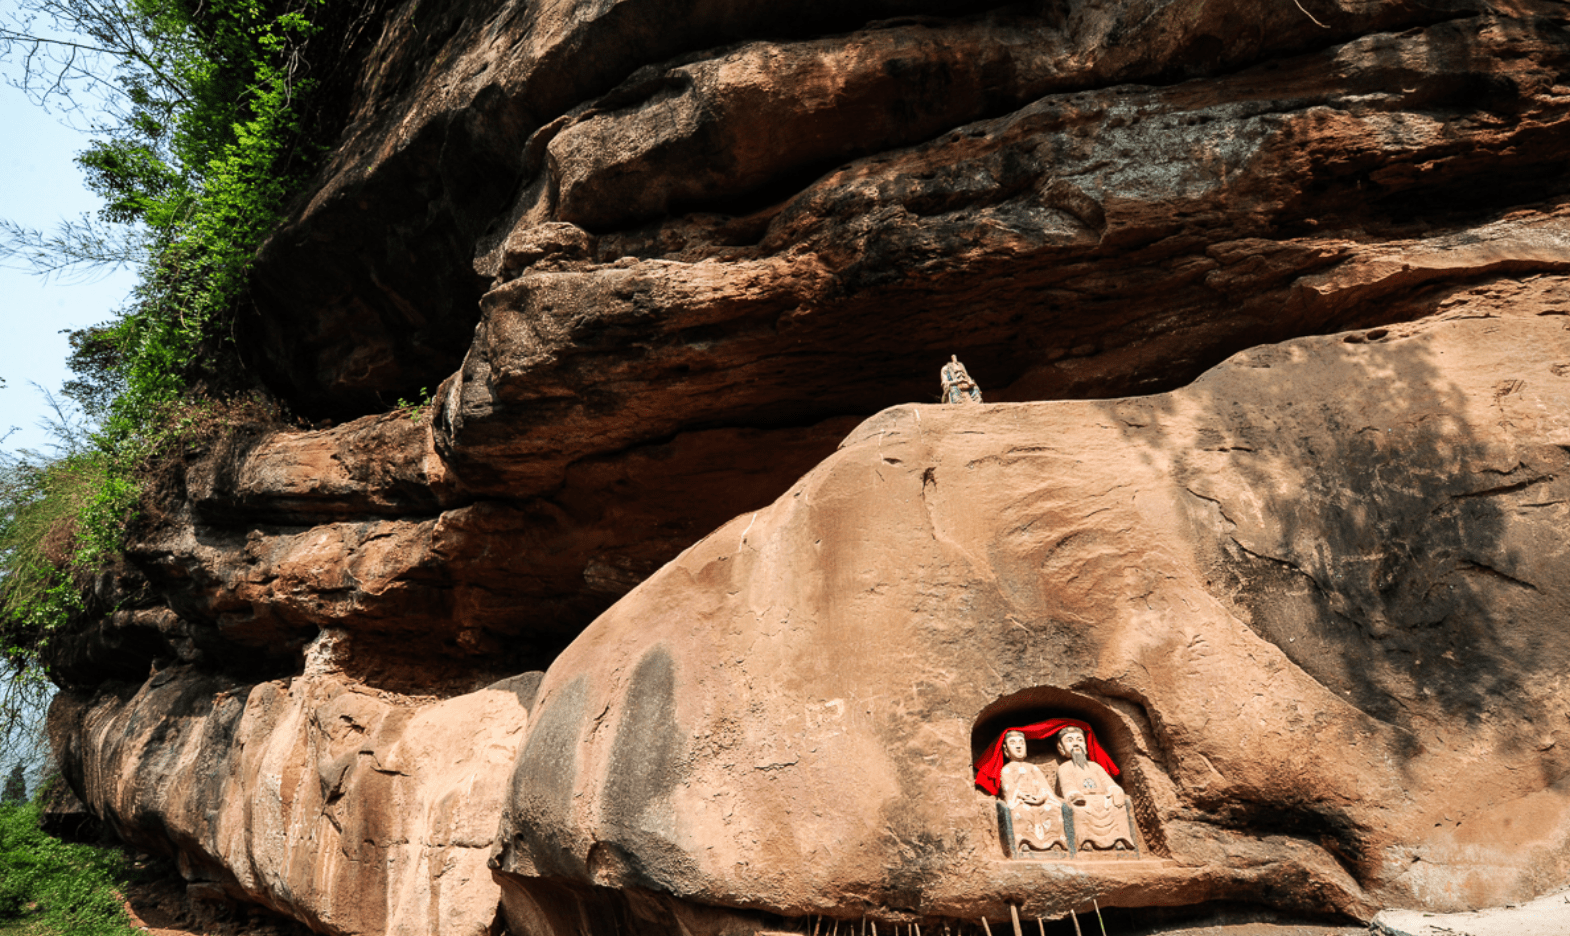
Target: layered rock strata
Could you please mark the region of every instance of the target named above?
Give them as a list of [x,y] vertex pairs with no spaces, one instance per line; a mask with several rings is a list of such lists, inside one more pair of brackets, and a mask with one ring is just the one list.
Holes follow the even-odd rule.
[[180,664],[163,669],[139,685],[113,685],[92,699],[63,693],[51,708],[50,733],[74,787],[88,792],[86,804],[134,846],[175,852],[189,889],[204,900],[252,901],[293,917],[326,934],[487,934],[497,914],[496,886],[487,865],[511,767],[520,748],[540,674],[529,674],[445,701],[397,696],[346,678],[333,665],[348,637],[331,631],[312,644],[308,671],[290,680],[244,685]]
[[[390,14],[357,84],[349,129],[309,193],[260,254],[242,345],[255,371],[318,428],[234,436],[173,466],[120,566],[96,583],[98,618],[51,642],[57,742],[84,800],[134,842],[180,853],[197,887],[278,907],[328,933],[749,930],[815,914],[909,921],[1164,904],[1231,899],[1363,917],[1382,904],[1440,908],[1513,900],[1565,880],[1562,682],[1565,312],[1570,309],[1570,32],[1558,2],[1090,2],[1013,6],[917,2],[680,4],[666,0],[410,3]],[[964,774],[977,731],[1038,703],[1090,719],[1129,768],[1148,863],[1078,879],[990,856],[986,807]],[[927,406],[949,354],[962,356],[990,404],[965,416]],[[549,666],[539,702],[488,684]],[[475,862],[495,844],[494,880]]]
[[[771,506],[736,518],[683,553],[604,614],[557,659],[542,679],[437,701],[398,700],[343,677],[333,634],[313,644],[304,676],[245,688],[175,667],[115,692],[60,697],[52,721],[88,803],[137,841],[161,840],[181,852],[196,879],[287,911],[330,933],[482,933],[498,914],[514,934],[753,932],[814,916],[906,923],[1060,915],[1089,905],[1139,907],[1231,900],[1365,919],[1385,905],[1448,910],[1526,900],[1570,878],[1570,725],[1562,706],[1570,664],[1570,554],[1562,537],[1570,506],[1570,292],[1547,277],[1475,293],[1430,320],[1251,349],[1174,393],[1104,401],[895,407],[866,422]],[[1048,713],[1090,721],[1121,768],[1144,850],[1140,860],[1075,864],[1005,860],[991,798],[973,787],[969,763],[998,730]]]
[[[648,95],[618,92],[538,131],[517,197],[490,202],[493,225],[469,255],[491,288],[458,324],[468,350],[432,371],[406,367],[380,338],[355,331],[342,339],[437,388],[416,421],[381,415],[221,450],[191,470],[171,525],[144,533],[134,558],[172,611],[247,647],[303,646],[326,623],[398,630],[414,655],[512,654],[497,673],[542,666],[599,611],[714,525],[766,503],[827,453],[855,420],[899,401],[933,399],[934,363],[960,352],[992,401],[1129,395],[1176,387],[1233,351],[1265,341],[1420,318],[1477,283],[1564,270],[1570,247],[1562,153],[1570,141],[1570,58],[1562,7],[1523,4],[1476,15],[1381,3],[1368,29],[1414,18],[1410,29],[1351,37],[1316,27],[1271,29],[1204,66],[1186,56],[1226,48],[1215,3],[1190,23],[1173,7],[1085,7],[1055,27],[1019,11],[881,27],[831,39],[718,48],[637,78]],[[980,36],[1036,63],[994,68],[1033,100],[980,119],[848,162],[735,215],[674,200],[652,219],[638,201],[720,174],[716,206],[731,206],[807,135],[802,119],[831,121],[832,103],[862,100],[829,80],[937,69],[956,55],[981,68]],[[414,145],[394,133],[378,158],[347,145],[313,205],[268,250],[298,241],[319,257],[264,258],[262,275],[308,285],[318,262],[351,263],[305,234],[350,207],[347,192],[397,178]],[[319,374],[323,386],[350,386],[354,355],[291,316],[335,321],[332,290],[264,317],[288,343],[251,345],[262,370]],[[313,576],[320,550],[353,555],[350,575]],[[1216,77],[1148,86],[1106,82],[1225,68]],[[959,92],[944,84],[889,100],[946,102]],[[405,134],[450,112],[411,103]],[[1311,35],[1326,47],[1273,58]],[[593,204],[617,217],[581,217],[571,205]],[[385,327],[431,348],[412,324]],[[1093,42],[1116,34],[1114,51],[1093,56]],[[295,403],[310,410],[319,391],[298,389]],[[768,136],[786,126],[792,148]]]
[[[1426,191],[1465,197],[1469,180],[1504,167],[1521,183],[1561,174],[1552,153],[1514,149],[1507,160],[1437,159],[1473,150],[1456,132],[1487,140],[1509,132],[1505,115],[1555,114],[1562,9],[1551,3],[1312,3],[1313,14],[1291,5],[1088,2],[1041,7],[914,2],[698,5],[660,0],[485,4],[432,11],[406,3],[367,63],[353,120],[311,200],[262,254],[254,359],[302,409],[338,415],[362,412],[447,377],[464,355],[485,279],[507,270],[505,241],[543,223],[571,223],[602,239],[588,255],[596,261],[787,253],[795,241],[767,236],[774,215],[793,202],[819,214],[825,196],[865,215],[863,198],[818,178],[848,160],[858,175],[893,179],[902,147],[944,163],[988,155],[987,121],[1061,95],[1060,117],[1032,120],[1041,147],[1013,148],[1001,188],[982,177],[912,179],[911,221],[962,207],[1019,206],[998,234],[1035,240],[1100,225],[1088,203],[1129,194],[1129,179],[1067,180],[1082,193],[1019,198],[1051,184],[1058,154],[1092,149],[1148,182],[1191,175],[1189,192],[1221,174],[1233,175],[1255,141],[1290,126],[1294,137],[1360,140],[1343,158],[1308,160],[1278,183],[1309,198],[1287,223],[1318,219],[1321,234],[1405,214],[1400,207]],[[1188,128],[1179,147],[1129,125],[1154,103]],[[1365,133],[1374,125],[1445,125],[1454,148],[1422,154],[1421,135]],[[1183,78],[1254,75],[1233,112],[1218,111],[1240,88],[1213,93]],[[1111,239],[1109,247],[1159,243],[1169,219]],[[841,276],[841,290],[852,295],[903,277],[890,267],[886,276]],[[995,226],[951,225],[942,250]],[[1010,383],[1029,366],[1003,359],[990,383]],[[1101,92],[1118,85],[1156,95],[1153,103]],[[1425,169],[1364,178],[1389,161]],[[1347,42],[1372,33],[1390,37],[1377,50]],[[1244,133],[1230,151],[1216,146],[1232,124]],[[910,379],[897,365],[884,378]]]

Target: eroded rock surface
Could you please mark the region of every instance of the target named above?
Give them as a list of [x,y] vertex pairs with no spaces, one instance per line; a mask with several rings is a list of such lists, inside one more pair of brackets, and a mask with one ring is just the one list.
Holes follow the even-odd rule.
[[[1487,316],[1464,308],[1424,323],[1254,348],[1172,394],[1097,402],[895,407],[862,424],[831,457],[767,509],[736,518],[668,565],[594,623],[549,669],[511,785],[498,858],[510,920],[527,932],[577,933],[577,907],[603,906],[592,886],[673,894],[708,905],[904,922],[1045,915],[1088,906],[1147,906],[1225,898],[1365,918],[1384,905],[1449,910],[1527,900],[1570,876],[1570,720],[1564,711],[1570,635],[1570,336],[1564,314]],[[1144,839],[1144,861],[1005,861],[992,797],[972,787],[971,759],[1005,727],[1063,714],[1090,721],[1119,765]]]
[[[1161,907],[1224,900],[1364,919],[1386,906],[1454,910],[1524,901],[1570,877],[1570,722],[1564,710],[1570,623],[1570,298],[1557,278],[1543,277],[1469,295],[1430,320],[1253,348],[1177,392],[1104,401],[895,407],[869,420],[771,506],[734,518],[633,590],[572,642],[546,673],[439,701],[393,696],[343,672],[356,636],[329,629],[309,647],[303,676],[248,686],[176,664],[143,682],[60,696],[51,726],[86,802],[134,842],[177,850],[197,885],[270,905],[331,933],[476,933],[500,919],[516,934],[757,932],[821,916],[903,923],[1047,916],[1087,907]],[[1121,769],[1141,838],[1138,860],[1020,861],[1005,858],[992,797],[974,788],[970,762],[1004,727],[1052,715],[1089,721]]]
[[487,936],[497,913],[496,887],[486,866],[511,764],[519,750],[540,674],[529,674],[445,701],[395,696],[345,678],[330,666],[334,644],[348,639],[334,632],[313,644],[311,671],[289,680],[247,686],[177,665],[151,676],[141,685],[111,685],[92,699],[63,693],[52,707],[49,731],[74,787],[88,792],[87,807],[108,819],[127,843],[177,852],[185,878],[204,897],[257,902],[328,933]]
[[[259,258],[241,344],[257,374],[317,427],[235,436],[171,468],[120,565],[94,583],[95,618],[50,643],[68,776],[130,839],[183,854],[197,887],[270,904],[331,933],[466,932],[493,924],[500,886],[473,865],[487,820],[514,932],[709,932],[819,913],[907,920],[1041,911],[1234,899],[1362,917],[1385,903],[1441,908],[1516,899],[1565,880],[1563,693],[1566,311],[1570,309],[1570,35],[1563,3],[1097,0],[1031,6],[902,0],[783,4],[619,0],[406,2],[387,15],[361,71],[344,140]],[[1034,692],[1097,723],[1131,773],[1148,862],[1075,882],[988,858],[987,806],[964,777],[972,730]],[[990,404],[968,417],[928,407],[949,354],[961,356]],[[486,692],[491,682],[550,665],[542,711]],[[313,767],[286,805],[270,771],[303,756]],[[371,764],[399,745],[436,764],[382,773]],[[495,742],[475,755],[443,711]],[[443,798],[473,782],[473,809]]]

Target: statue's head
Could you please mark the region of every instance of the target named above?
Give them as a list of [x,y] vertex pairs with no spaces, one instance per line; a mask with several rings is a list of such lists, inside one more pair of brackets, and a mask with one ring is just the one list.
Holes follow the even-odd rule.
[[1025,736],[1020,730],[1010,730],[1005,733],[1003,746],[1008,759],[1012,761],[1024,760],[1027,752],[1027,745]]
[[1071,758],[1078,767],[1085,767],[1087,763],[1087,747],[1084,732],[1077,727],[1071,726],[1062,730],[1058,736],[1057,750],[1060,756]]

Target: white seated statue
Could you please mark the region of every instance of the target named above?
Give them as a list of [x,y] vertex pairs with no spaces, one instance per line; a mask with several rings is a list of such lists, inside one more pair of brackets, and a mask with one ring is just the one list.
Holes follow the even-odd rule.
[[1057,767],[1058,795],[1072,806],[1073,830],[1078,850],[1135,850],[1135,844],[1125,793],[1100,765],[1088,759],[1084,734],[1078,727],[1067,727],[1058,734],[1058,754],[1065,759]]
[[1010,731],[1005,734],[1003,746],[1009,761],[1001,770],[1000,781],[1002,800],[1009,810],[1012,818],[1011,851],[1015,857],[1026,857],[1055,850],[1067,853],[1070,847],[1064,829],[1062,803],[1054,791],[1052,783],[1038,766],[1025,760],[1027,747],[1025,735],[1018,731]]
[[982,403],[982,395],[979,387],[969,375],[964,365],[957,360],[957,356],[951,355],[951,361],[940,369],[940,379],[943,403],[948,404]]

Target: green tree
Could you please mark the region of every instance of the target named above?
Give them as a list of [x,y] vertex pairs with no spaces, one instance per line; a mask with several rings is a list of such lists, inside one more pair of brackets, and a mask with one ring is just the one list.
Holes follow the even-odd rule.
[[0,15],[0,62],[9,66],[9,79],[42,106],[59,110],[85,124],[93,139],[77,158],[88,186],[104,200],[97,215],[62,222],[52,233],[0,220],[0,261],[44,275],[83,275],[130,264],[142,273],[130,307],[74,342],[73,364],[87,364],[94,375],[108,361],[115,376],[111,401],[95,390],[81,397],[90,410],[107,411],[106,428],[123,435],[139,433],[153,411],[196,383],[218,381],[237,372],[227,359],[227,322],[242,295],[252,255],[321,151],[305,138],[300,106],[316,86],[308,77],[310,41],[320,30],[312,20],[326,0],[21,0],[8,16]]
[[[0,16],[0,70],[38,104],[65,113],[93,137],[76,159],[103,205],[97,214],[63,222],[52,233],[0,220],[0,261],[47,276],[86,275],[112,266],[133,265],[141,276],[128,304],[102,325],[71,333],[73,379],[63,390],[96,423],[88,444],[53,458],[0,458],[0,648],[13,663],[33,666],[46,635],[84,608],[75,586],[119,548],[122,531],[139,505],[139,478],[153,457],[179,434],[179,412],[198,396],[242,389],[228,326],[244,297],[253,254],[321,153],[302,115],[317,79],[339,63],[313,45],[326,0],[18,0]],[[371,7],[362,0],[333,7],[351,13]]]
[[5,782],[3,792],[0,792],[0,804],[12,805],[25,803],[27,799],[27,789],[23,765],[17,761]]

